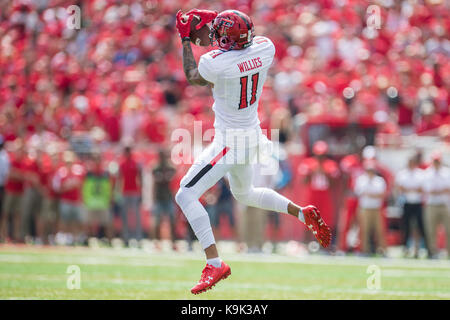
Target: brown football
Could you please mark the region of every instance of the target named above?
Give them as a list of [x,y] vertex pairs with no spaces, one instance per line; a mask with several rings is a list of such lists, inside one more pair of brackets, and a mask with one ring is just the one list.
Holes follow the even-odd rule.
[[194,16],[191,22],[190,29],[190,38],[192,43],[198,46],[209,46],[210,44],[210,39],[209,37],[210,29],[207,24],[198,30],[196,30],[196,26],[200,21],[200,19],[196,16]]

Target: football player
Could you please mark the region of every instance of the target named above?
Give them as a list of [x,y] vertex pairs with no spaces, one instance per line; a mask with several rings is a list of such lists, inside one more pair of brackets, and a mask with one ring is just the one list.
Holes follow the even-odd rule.
[[[252,20],[245,14],[236,10],[226,10],[219,14],[214,11],[193,9],[184,14],[179,10],[176,17],[176,26],[182,41],[183,53],[183,69],[190,85],[208,86],[212,88],[214,103],[212,107],[215,114],[215,136],[213,141],[199,156],[181,181],[180,186],[175,198],[187,219],[206,254],[207,262],[199,282],[190,290],[194,294],[204,292],[231,274],[231,269],[219,256],[207,212],[198,200],[202,194],[227,174],[233,196],[244,205],[257,207],[265,210],[290,214],[304,223],[312,232],[322,246],[327,247],[330,242],[331,234],[330,229],[321,217],[317,208],[313,206],[301,207],[271,189],[262,187],[257,188],[252,185],[253,163],[260,149],[270,143],[261,130],[257,110],[266,76],[274,58],[275,50],[274,44],[267,37],[255,36]],[[201,56],[198,67],[193,55],[190,38],[191,22],[195,14],[200,20],[196,27],[197,30],[212,22],[210,33],[211,44],[219,46],[217,50],[213,50]]]

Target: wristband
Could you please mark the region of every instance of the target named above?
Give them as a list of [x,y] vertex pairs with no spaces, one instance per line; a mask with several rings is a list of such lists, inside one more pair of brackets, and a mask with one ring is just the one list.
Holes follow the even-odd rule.
[[190,37],[184,37],[180,40],[184,41],[186,40],[190,41]]

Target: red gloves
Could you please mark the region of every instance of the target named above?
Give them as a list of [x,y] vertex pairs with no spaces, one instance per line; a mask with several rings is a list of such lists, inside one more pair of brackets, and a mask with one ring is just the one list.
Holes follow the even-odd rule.
[[190,32],[190,25],[193,18],[193,15],[188,15],[188,20],[184,22],[183,19],[183,14],[181,10],[180,9],[177,13],[176,18],[176,27],[178,30],[181,39],[188,38],[189,38]]
[[218,14],[216,11],[206,10],[192,9],[186,13],[188,20],[186,21],[183,20],[183,14],[181,10],[178,11],[176,17],[176,26],[180,35],[181,39],[189,38],[190,30],[190,25],[194,15],[198,16],[200,18],[200,22],[196,26],[196,30],[198,30],[208,23],[215,19]]
[[215,17],[219,14],[215,11],[207,10],[202,10],[194,8],[195,9],[192,9],[185,14],[190,15],[195,15],[199,17],[200,21],[196,27],[196,30],[198,30],[208,23],[215,19]]

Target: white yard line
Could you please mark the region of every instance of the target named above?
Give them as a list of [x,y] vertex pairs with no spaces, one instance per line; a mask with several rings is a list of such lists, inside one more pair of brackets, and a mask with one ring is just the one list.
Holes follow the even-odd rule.
[[162,261],[163,260],[154,261],[150,258],[144,259],[131,259],[124,256],[122,260],[118,260],[117,257],[88,256],[54,255],[42,255],[37,256],[22,254],[6,254],[0,253],[0,263],[41,263],[64,264],[87,265],[118,265],[141,266],[153,266],[176,267],[180,266],[180,261],[168,261],[170,260]]
[[[246,282],[234,283],[229,281],[225,283],[227,287],[227,290],[271,290],[285,292],[299,293],[306,294],[304,298],[308,298],[307,294],[327,293],[332,294],[355,294],[366,295],[375,297],[380,296],[384,297],[387,296],[425,298],[435,298],[450,299],[450,292],[443,292],[439,291],[435,292],[406,291],[388,290],[381,289],[376,291],[374,291],[362,288],[361,289],[353,288],[329,288],[319,285],[306,287],[271,284],[264,283],[260,285],[253,283],[244,283]],[[121,279],[101,280],[89,279],[89,283],[108,282],[120,285],[127,284],[134,284],[154,286],[165,289],[160,291],[167,291],[190,288],[192,285],[192,281],[178,281],[176,282],[168,280],[143,280],[137,279],[133,280],[127,279]],[[46,278],[41,276],[39,280],[56,280],[52,278],[44,279]],[[26,277],[26,279],[32,279],[32,277]],[[111,289],[115,291],[117,289]]]
[[[179,266],[180,260],[197,261],[204,261],[204,254],[201,252],[187,252],[183,253],[175,252],[166,253],[156,252],[147,252],[143,250],[135,249],[118,249],[102,248],[94,249],[81,247],[71,248],[50,247],[23,247],[15,248],[11,246],[0,247],[0,263],[5,262],[22,262],[27,263],[40,262],[57,263],[104,264],[146,266]],[[275,254],[227,254],[222,254],[222,258],[227,261],[247,262],[256,263],[292,263],[314,265],[368,266],[373,264],[384,267],[411,269],[437,269],[450,270],[450,260],[423,260],[392,258],[371,258],[347,256],[323,256],[315,255],[294,257]],[[48,255],[39,255],[39,253],[45,253]],[[119,264],[117,258],[121,259]]]
[[[418,269],[439,269],[450,270],[450,261],[442,260],[421,260],[390,258],[377,258],[322,256],[295,257],[272,254],[226,254],[221,257],[227,261],[249,262],[270,263],[293,263],[313,265],[333,265],[356,266],[366,266],[374,264],[380,266]],[[159,256],[166,259],[183,260],[204,260],[203,254],[187,253],[181,255],[177,254],[157,253],[151,255]]]
[[[243,289],[247,290],[251,289],[256,290],[270,290],[286,292],[313,293],[348,293],[370,295],[389,295],[403,297],[409,296],[416,297],[437,297],[450,299],[450,292],[427,292],[413,291],[381,290],[374,291],[362,288],[361,289],[353,288],[329,288],[319,285],[305,287],[273,284],[266,283],[262,284],[239,282],[231,282],[229,281],[225,283],[228,289],[240,290]],[[130,279],[117,278],[109,279],[89,279],[84,280],[90,283],[104,283],[104,282],[122,285],[125,284],[133,284],[154,286],[170,290],[182,288],[188,288],[192,285],[192,281],[184,281],[158,280]],[[65,277],[40,276],[4,274],[0,278],[15,279],[48,281],[49,280],[65,280]]]

